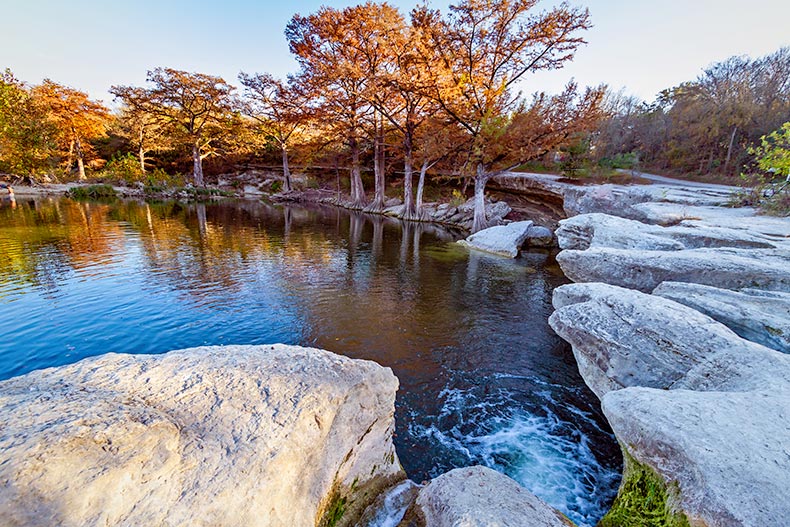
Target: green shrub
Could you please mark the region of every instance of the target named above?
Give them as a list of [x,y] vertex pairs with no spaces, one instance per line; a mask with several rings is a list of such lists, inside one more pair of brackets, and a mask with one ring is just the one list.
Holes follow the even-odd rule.
[[271,185],[271,191],[274,193],[279,192],[282,188],[282,182],[280,181],[274,181]]
[[621,169],[632,170],[638,167],[639,161],[638,153],[634,152],[629,152],[627,153],[619,153],[612,157],[602,158],[598,163],[600,167],[611,169]]
[[110,185],[106,184],[100,184],[98,185],[79,186],[71,188],[66,194],[69,197],[77,200],[117,198],[117,195],[114,188]]
[[790,184],[786,179],[773,177],[768,174],[741,174],[742,185],[740,189],[731,195],[728,205],[735,207],[749,206],[757,208],[767,214],[777,216],[790,216]]
[[143,181],[146,176],[142,169],[138,158],[131,154],[127,154],[122,156],[112,158],[98,175],[100,178],[123,183],[128,185]]
[[453,189],[451,198],[449,202],[452,207],[458,207],[466,202],[465,196],[457,189]]

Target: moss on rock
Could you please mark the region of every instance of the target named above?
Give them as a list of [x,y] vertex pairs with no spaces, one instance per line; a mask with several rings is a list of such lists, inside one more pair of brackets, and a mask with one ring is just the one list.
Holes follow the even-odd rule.
[[673,484],[667,485],[662,478],[648,466],[638,462],[623,448],[625,462],[624,475],[618,494],[610,510],[598,523],[598,527],[690,527],[690,523],[684,513],[676,509],[678,490]]

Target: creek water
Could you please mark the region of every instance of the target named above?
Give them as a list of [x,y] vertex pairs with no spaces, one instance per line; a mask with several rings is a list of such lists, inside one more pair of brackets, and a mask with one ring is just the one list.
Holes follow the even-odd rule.
[[390,366],[401,381],[396,407],[396,450],[409,477],[420,483],[455,467],[483,464],[507,474],[583,526],[594,525],[611,503],[620,477],[620,451],[600,412],[599,403],[580,378],[570,348],[547,327],[553,288],[567,281],[548,252],[526,252],[513,261],[471,252],[453,243],[459,235],[437,227],[318,207],[275,206],[253,201],[194,204],[136,202],[82,203],[63,198],[43,198],[0,207],[0,379],[109,352],[154,353],[201,345],[285,343],[317,347]]

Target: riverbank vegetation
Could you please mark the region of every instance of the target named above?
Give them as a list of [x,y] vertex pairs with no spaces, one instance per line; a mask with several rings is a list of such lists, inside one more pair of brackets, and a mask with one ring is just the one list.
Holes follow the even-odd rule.
[[696,79],[662,91],[652,104],[600,87],[579,89],[571,80],[562,94],[531,93],[526,79],[529,73],[560,68],[573,58],[591,24],[589,11],[564,5],[538,13],[534,1],[510,0],[502,2],[462,0],[444,13],[421,5],[406,15],[387,3],[370,2],[341,9],[326,7],[307,15],[294,15],[284,33],[300,69],[283,80],[264,72],[240,72],[240,90],[221,77],[164,67],[149,70],[145,86],[111,86],[115,107],[111,109],[82,92],[47,79],[39,85],[26,84],[7,69],[0,79],[0,172],[46,181],[86,180],[154,188],[224,182],[241,186],[269,179],[268,190],[288,192],[298,188],[329,188],[349,196],[344,203],[353,208],[380,212],[396,191],[404,205],[405,218],[420,219],[428,180],[442,182],[475,199],[474,231],[486,225],[485,184],[499,173],[516,168],[561,173],[570,177],[611,177],[624,168],[727,183],[739,182],[740,173],[747,173],[754,189],[779,177],[780,173],[757,162],[760,140],[790,121],[790,47],[761,58],[733,57],[709,67]]

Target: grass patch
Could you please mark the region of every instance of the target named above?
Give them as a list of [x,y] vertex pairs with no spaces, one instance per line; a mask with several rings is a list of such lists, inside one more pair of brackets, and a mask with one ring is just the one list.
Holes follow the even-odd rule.
[[106,184],[99,184],[97,185],[78,186],[70,189],[66,192],[66,195],[71,198],[77,200],[102,199],[111,199],[118,198],[114,188],[110,185]]
[[335,527],[342,518],[346,511],[347,507],[347,498],[338,494],[333,499],[330,506],[324,514],[320,526],[323,527]]
[[602,518],[597,527],[691,527],[687,518],[682,512],[675,510],[673,504],[677,499],[677,490],[673,485],[667,486],[659,475],[648,466],[640,463],[624,450],[625,468],[623,481],[610,511]]

